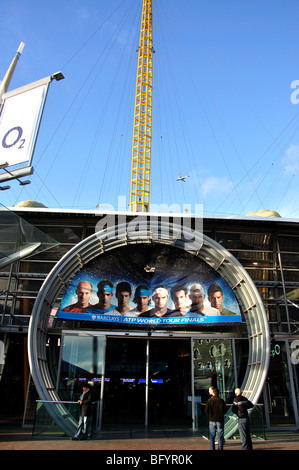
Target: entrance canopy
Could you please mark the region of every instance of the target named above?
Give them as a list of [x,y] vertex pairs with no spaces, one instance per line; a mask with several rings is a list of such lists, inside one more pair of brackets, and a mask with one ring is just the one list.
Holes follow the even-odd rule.
[[53,247],[59,243],[35,227],[1,204],[0,205],[0,242],[1,246],[0,253],[0,267],[2,268],[25,257],[38,253]]
[[[60,306],[57,299],[62,299],[77,275],[94,261],[103,259],[107,253],[113,253],[121,247],[135,246],[137,251],[137,247],[143,247],[144,252],[150,247],[156,250],[161,250],[161,257],[165,248],[174,252],[181,250],[194,261],[208,265],[229,287],[236,299],[240,310],[242,319],[247,328],[249,345],[249,351],[247,369],[243,384],[238,384],[243,388],[245,394],[253,403],[257,403],[265,381],[270,357],[270,336],[266,313],[258,292],[252,280],[240,263],[226,250],[220,245],[208,237],[190,227],[183,227],[163,219],[153,222],[144,217],[138,224],[138,236],[133,236],[129,231],[129,224],[125,223],[103,229],[84,240],[68,252],[55,266],[45,281],[36,300],[32,314],[29,332],[29,360],[33,379],[40,398],[46,402],[59,400],[50,372],[46,354],[47,330],[51,313]],[[48,407],[58,425],[68,434],[72,434],[75,424],[66,419],[62,408],[58,411]],[[236,426],[236,419],[231,419],[226,426],[226,438],[234,433]],[[120,272],[123,268],[121,259],[117,259],[114,265],[115,272]],[[146,267],[149,273],[154,269],[156,265],[149,263]],[[109,327],[110,335],[113,328],[113,323]],[[192,334],[196,334],[195,326]],[[123,333],[128,331],[128,326]],[[180,266],[176,267],[180,272]]]

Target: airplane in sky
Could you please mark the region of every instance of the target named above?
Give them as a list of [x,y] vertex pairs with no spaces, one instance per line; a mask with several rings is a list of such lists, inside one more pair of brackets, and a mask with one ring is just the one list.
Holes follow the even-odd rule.
[[181,181],[185,182],[185,179],[189,177],[188,173],[186,176],[181,176],[181,174],[179,174],[179,178],[178,176],[177,181]]

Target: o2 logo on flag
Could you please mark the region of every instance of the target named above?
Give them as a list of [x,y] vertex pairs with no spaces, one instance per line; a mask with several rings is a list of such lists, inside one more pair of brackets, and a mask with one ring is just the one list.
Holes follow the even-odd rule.
[[8,149],[16,145],[18,145],[17,149],[22,149],[24,148],[25,140],[24,138],[21,138],[23,134],[23,130],[20,126],[16,126],[16,127],[11,128],[4,136],[2,140],[2,147],[6,149]]

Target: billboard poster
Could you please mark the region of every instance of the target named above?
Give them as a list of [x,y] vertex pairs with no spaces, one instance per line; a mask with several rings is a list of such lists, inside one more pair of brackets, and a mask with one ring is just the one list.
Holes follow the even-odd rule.
[[61,301],[56,318],[67,320],[77,320],[90,322],[116,324],[125,327],[135,326],[154,327],[176,327],[235,323],[243,322],[238,303],[231,289],[225,280],[205,262],[182,250],[166,247],[161,248],[144,246],[143,251],[138,244],[135,248],[131,246],[109,252],[86,264],[71,280]]

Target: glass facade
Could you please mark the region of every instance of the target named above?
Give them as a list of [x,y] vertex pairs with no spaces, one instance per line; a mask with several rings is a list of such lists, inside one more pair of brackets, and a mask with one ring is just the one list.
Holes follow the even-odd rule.
[[[98,424],[98,428],[109,428],[115,426],[178,426],[185,429],[192,428],[207,436],[207,422],[205,416],[204,407],[209,395],[209,387],[216,386],[226,403],[231,405],[234,395],[234,388],[243,380],[246,370],[248,351],[248,340],[224,339],[183,338],[175,335],[170,339],[157,336],[153,338],[144,337],[136,338],[104,336],[93,333],[63,331],[59,341],[53,335],[48,342],[48,362],[55,365],[52,372],[56,380],[58,394],[61,400],[58,404],[54,402],[50,407],[59,406],[72,410],[71,416],[75,416],[76,404],[81,392],[82,384],[87,382],[93,391],[93,422]],[[43,405],[39,403],[39,414],[36,418],[36,429],[43,429],[46,414]],[[261,409],[257,409],[255,414],[258,425],[256,434],[260,435],[262,428]]]
[[[285,233],[279,234],[279,223],[272,233],[254,233],[253,228],[251,233],[215,232],[214,236],[217,241],[231,252],[241,263],[248,272],[258,288],[260,294],[268,314],[269,323],[273,332],[277,331],[290,333],[296,332],[299,324],[298,269],[299,242],[298,237],[295,233]],[[285,231],[285,227],[281,230]]]
[[290,365],[290,353],[287,341],[272,341],[270,367],[266,384],[266,388],[268,412],[266,416],[269,427],[277,426],[279,425],[285,427],[295,427],[296,425],[297,402],[296,397],[298,393],[296,390],[298,387],[295,375],[292,381],[292,368]]
[[[139,337],[127,338],[119,333],[114,335],[113,328],[102,333],[97,326],[86,332],[86,325],[75,323],[59,326],[52,322],[61,297],[53,307],[53,315],[47,327],[47,360],[51,367],[51,374],[61,401],[75,402],[83,380],[92,382],[95,393],[95,400],[100,403],[97,419],[100,426],[123,424],[149,425],[153,424],[162,425],[178,424],[200,428],[203,409],[209,385],[216,385],[228,404],[232,399],[234,387],[241,384],[246,374],[249,348],[247,334],[244,327],[207,328],[169,337],[145,338]],[[284,221],[237,219],[204,219],[204,233],[228,250],[244,267],[256,285],[266,310],[272,337],[270,365],[263,393],[260,398],[266,428],[298,428],[298,362],[296,352],[299,327],[299,249],[298,224]],[[45,251],[31,255],[1,269],[0,276],[0,297],[1,339],[4,360],[1,369],[0,392],[4,391],[12,376],[18,379],[18,386],[11,390],[11,402],[6,409],[15,410],[14,403],[18,402],[20,408],[24,407],[29,388],[32,395],[26,348],[26,339],[29,321],[35,300],[47,275],[63,255],[92,233],[98,220],[98,213],[33,210],[17,211],[20,216],[60,244]]]

